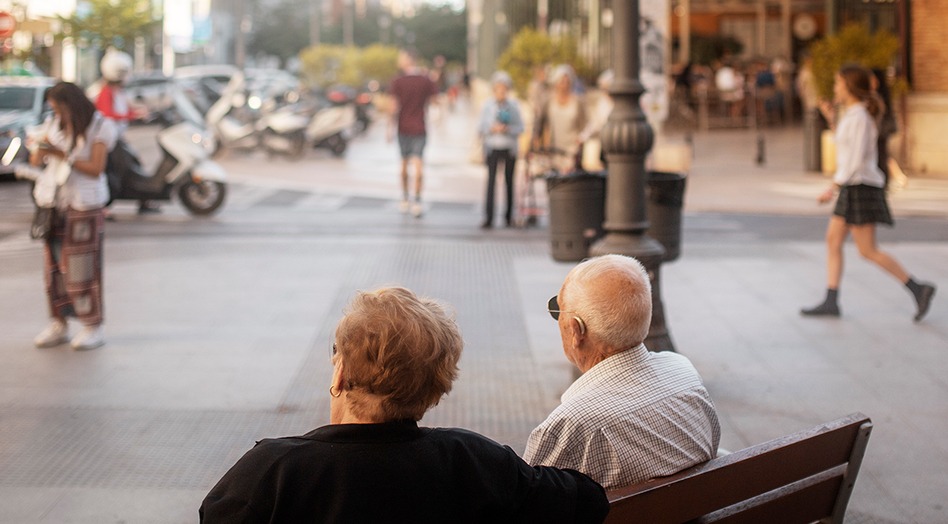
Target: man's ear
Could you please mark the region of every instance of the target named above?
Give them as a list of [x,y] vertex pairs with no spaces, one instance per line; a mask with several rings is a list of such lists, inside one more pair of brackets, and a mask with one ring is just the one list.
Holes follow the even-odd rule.
[[570,319],[568,324],[569,334],[573,347],[580,347],[586,335],[586,327],[584,321],[580,318],[575,316]]

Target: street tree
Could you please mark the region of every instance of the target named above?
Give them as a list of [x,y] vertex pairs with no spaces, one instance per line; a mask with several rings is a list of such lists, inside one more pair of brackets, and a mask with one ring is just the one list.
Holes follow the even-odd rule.
[[310,20],[308,14],[309,4],[308,0],[284,0],[278,3],[262,2],[254,2],[253,15],[253,32],[248,40],[248,52],[253,56],[261,55],[278,57],[283,64],[292,57],[298,56],[299,51],[309,45],[309,26]]
[[398,74],[397,63],[398,48],[376,44],[363,48],[349,47],[334,45],[320,45],[307,47],[300,54],[302,76],[305,83],[310,86],[325,87],[335,84],[344,84],[352,86],[361,86],[372,80],[385,85]]
[[443,56],[448,62],[461,63],[466,62],[467,44],[467,23],[465,13],[461,11],[456,11],[447,6],[424,5],[419,8],[414,17],[400,20],[406,30],[405,37],[411,37],[397,44],[404,45],[410,45],[416,48],[420,56],[430,60],[439,55]]
[[581,76],[588,76],[588,67],[583,59],[578,54],[574,39],[568,37],[552,38],[548,35],[528,27],[524,27],[515,35],[510,44],[498,59],[497,68],[508,72],[512,77],[515,89],[521,96],[525,95],[527,86],[535,70],[539,67],[558,64],[569,64]]
[[132,53],[136,37],[150,33],[158,27],[158,20],[154,17],[151,2],[147,0],[126,0],[122,1],[106,0],[86,0],[84,9],[78,9],[69,17],[59,17],[62,24],[61,38],[70,37],[84,41],[103,50],[111,46],[117,49]]

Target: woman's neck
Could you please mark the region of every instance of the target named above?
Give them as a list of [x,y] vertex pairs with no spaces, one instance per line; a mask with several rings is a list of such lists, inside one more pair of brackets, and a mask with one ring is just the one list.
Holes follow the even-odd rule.
[[343,391],[340,397],[332,398],[330,422],[333,424],[372,424],[388,422],[378,415],[381,413],[380,402],[375,399],[365,395],[361,399],[362,408],[357,411],[352,409],[352,402],[347,391]]
[[848,109],[863,102],[857,98],[853,96],[849,95],[842,98],[839,102],[840,106],[844,109]]

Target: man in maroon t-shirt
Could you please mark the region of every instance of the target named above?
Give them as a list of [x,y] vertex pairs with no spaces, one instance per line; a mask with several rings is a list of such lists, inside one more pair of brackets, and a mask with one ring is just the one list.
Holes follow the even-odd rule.
[[[421,200],[422,181],[423,177],[422,156],[426,141],[426,132],[425,111],[429,100],[438,95],[438,87],[416,64],[416,53],[411,50],[401,50],[398,59],[402,75],[396,78],[391,84],[389,91],[395,102],[393,109],[393,125],[397,124],[397,134],[401,157],[401,177],[403,196],[400,207],[403,212],[410,211],[416,217],[420,217],[423,211]],[[415,176],[415,202],[409,202],[409,188],[408,179],[409,163],[414,164]]]

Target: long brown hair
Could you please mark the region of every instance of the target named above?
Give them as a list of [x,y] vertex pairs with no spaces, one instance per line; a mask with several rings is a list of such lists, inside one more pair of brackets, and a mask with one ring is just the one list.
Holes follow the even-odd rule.
[[[72,140],[71,147],[75,147],[78,137],[84,135],[90,124],[96,111],[95,105],[90,101],[81,88],[71,82],[59,82],[47,90],[45,97],[47,101],[53,101],[68,108],[68,115],[72,129]],[[66,130],[65,122],[60,122],[61,129]]]
[[871,72],[867,69],[861,66],[854,64],[849,64],[841,67],[838,73],[843,80],[846,87],[850,94],[861,102],[865,104],[871,116],[875,118],[882,114],[885,110],[885,106],[878,94],[872,90],[871,79]]

